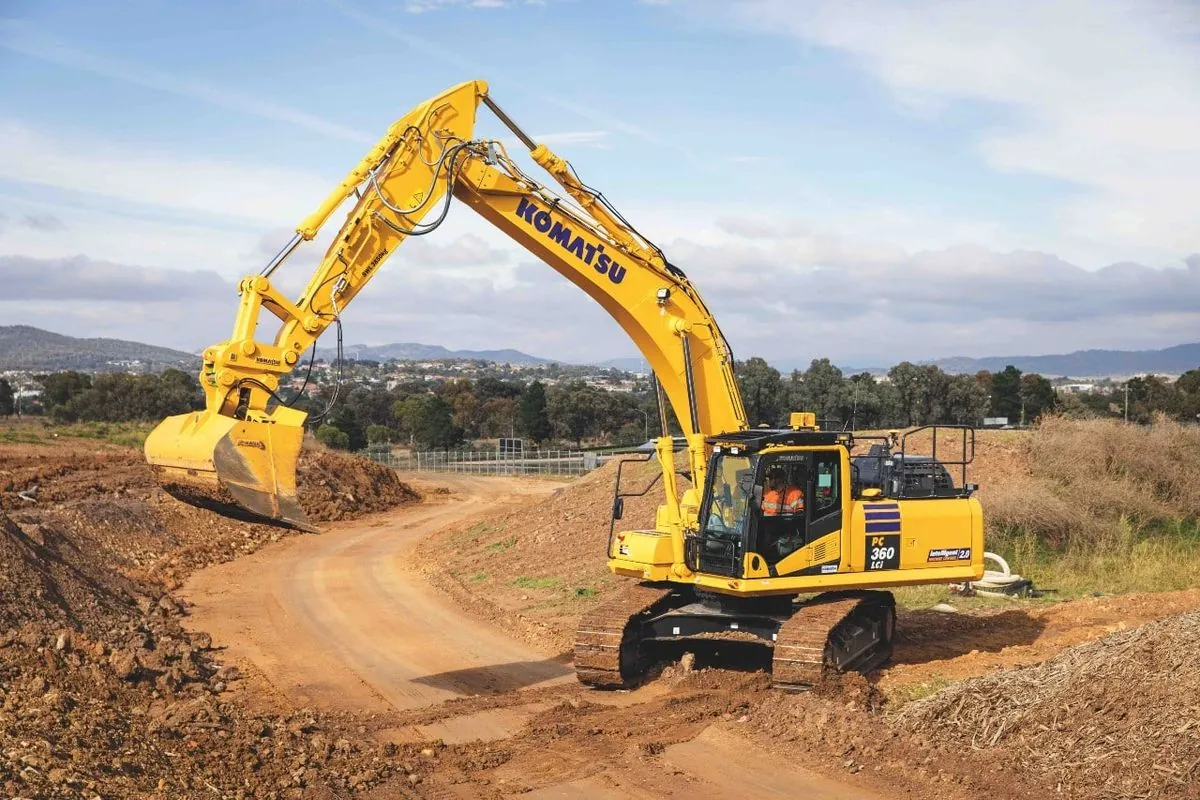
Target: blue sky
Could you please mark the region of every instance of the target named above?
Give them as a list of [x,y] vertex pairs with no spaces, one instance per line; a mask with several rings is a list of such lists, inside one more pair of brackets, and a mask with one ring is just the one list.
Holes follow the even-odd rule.
[[[1026,5],[1018,15],[1004,2],[612,0],[477,1],[317,0],[180,3],[150,0],[103,3],[10,1],[0,6],[0,279],[0,324],[27,323],[74,335],[120,336],[194,350],[228,336],[236,278],[256,269],[393,120],[429,96],[463,80],[482,77],[505,109],[605,193],[695,279],[739,354],[802,363],[819,355],[862,365],[941,356],[1055,352],[1088,347],[1157,347],[1200,338],[1200,243],[1193,188],[1200,177],[1200,16],[1194,4],[1067,0]],[[569,361],[631,355],[635,352],[600,309],[462,207],[434,242],[409,242],[346,315],[348,338],[354,342],[418,341],[468,348],[510,346]],[[298,256],[287,279],[299,286],[320,250]],[[489,120],[481,135],[505,135]]]

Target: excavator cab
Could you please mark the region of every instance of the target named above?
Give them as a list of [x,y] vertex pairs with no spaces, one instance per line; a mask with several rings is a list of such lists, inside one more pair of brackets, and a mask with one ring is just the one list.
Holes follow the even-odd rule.
[[708,480],[697,528],[684,542],[688,568],[694,572],[740,578],[779,574],[779,564],[795,562],[793,556],[805,546],[841,531],[848,499],[842,477],[850,473],[849,450],[836,434],[807,431],[764,431],[758,430],[725,435],[712,440],[714,446],[708,471]]

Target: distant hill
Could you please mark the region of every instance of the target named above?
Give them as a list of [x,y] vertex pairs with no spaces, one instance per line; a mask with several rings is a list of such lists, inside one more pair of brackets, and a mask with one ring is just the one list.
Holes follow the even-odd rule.
[[[551,363],[551,360],[532,356],[513,349],[489,350],[476,351],[470,350],[451,350],[439,345],[429,345],[417,343],[393,343],[379,346],[357,345],[344,346],[344,353],[347,358],[377,361],[395,360],[416,361],[447,359],[467,359],[484,360],[505,363],[533,365]],[[318,348],[317,357],[330,360],[336,357],[336,350],[332,348]]]
[[1200,367],[1200,343],[1190,343],[1158,350],[1131,351],[1109,350],[1084,350],[1061,355],[1017,356],[978,358],[956,357],[931,361],[948,373],[974,373],[984,369],[993,372],[1002,371],[1009,363],[1024,372],[1034,372],[1048,377],[1063,376],[1080,378],[1130,375],[1140,373],[1178,374]]
[[648,371],[648,364],[643,358],[635,357],[626,357],[604,360],[592,365],[605,368],[611,368],[633,373],[642,373]]
[[129,369],[132,362],[140,362],[140,366],[149,371],[158,371],[170,367],[193,371],[199,368],[201,361],[200,355],[136,342],[105,338],[79,338],[62,335],[30,326],[17,325],[13,326],[0,326],[0,370],[36,370],[124,371]]

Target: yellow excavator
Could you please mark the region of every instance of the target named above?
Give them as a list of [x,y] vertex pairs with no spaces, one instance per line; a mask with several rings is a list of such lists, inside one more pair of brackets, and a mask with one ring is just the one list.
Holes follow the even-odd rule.
[[[972,581],[983,575],[983,518],[974,485],[966,483],[966,466],[973,458],[974,430],[927,431],[934,453],[918,456],[896,432],[870,441],[867,453],[853,453],[865,438],[846,431],[820,429],[812,412],[793,413],[784,428],[750,427],[741,401],[730,347],[694,285],[598,191],[583,182],[569,163],[529,137],[492,99],[484,80],[461,83],[426,101],[396,122],[258,275],[244,277],[232,337],[205,350],[200,376],[207,403],[202,411],[166,418],[146,439],[144,452],[160,483],[179,498],[313,531],[297,500],[296,473],[307,415],[279,397],[280,384],[331,324],[341,328],[341,314],[406,238],[436,231],[457,198],[598,302],[633,340],[654,373],[662,433],[652,445],[665,497],[652,530],[617,530],[625,499],[619,470],[607,556],[610,571],[630,579],[624,590],[583,616],[576,635],[575,668],[580,682],[597,687],[630,687],[645,679],[658,645],[725,638],[747,640],[772,648],[772,680],[778,688],[810,688],[829,670],[869,672],[891,657],[895,626],[894,586]],[[303,293],[294,302],[272,285],[272,276],[302,242],[312,240],[332,214],[351,197],[356,200]],[[479,105],[486,105],[568,195],[559,195],[521,170],[500,141],[474,137]],[[254,338],[264,309],[281,322],[272,342]],[[954,459],[937,457],[938,437],[955,436]],[[668,404],[682,435],[671,432]],[[947,467],[963,467],[957,485]]]

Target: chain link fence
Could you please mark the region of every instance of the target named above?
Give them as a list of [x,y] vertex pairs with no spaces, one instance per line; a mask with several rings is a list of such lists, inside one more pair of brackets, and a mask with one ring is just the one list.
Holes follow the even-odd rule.
[[529,451],[520,454],[502,453],[494,451],[410,451],[391,452],[365,451],[359,454],[397,470],[443,472],[480,475],[521,476],[542,475],[564,477],[583,476],[604,464],[612,456],[593,452],[561,450]]

